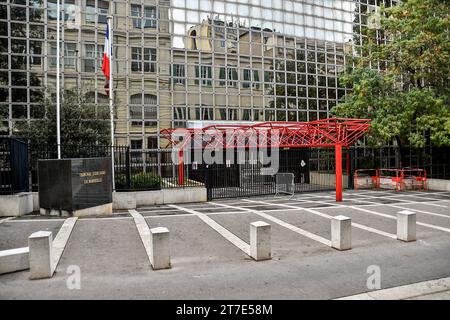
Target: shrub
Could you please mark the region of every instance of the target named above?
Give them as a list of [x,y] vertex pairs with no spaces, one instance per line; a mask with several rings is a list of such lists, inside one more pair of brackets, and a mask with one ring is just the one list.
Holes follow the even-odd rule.
[[[153,173],[139,173],[131,175],[130,188],[132,190],[157,190],[161,189],[161,185],[162,181],[161,177]],[[116,174],[115,179],[116,189],[127,189],[126,178],[126,174]]]
[[141,189],[145,190],[154,189],[161,189],[161,177],[152,173],[138,173],[140,174],[135,174],[131,176],[131,187],[133,190],[137,190]]

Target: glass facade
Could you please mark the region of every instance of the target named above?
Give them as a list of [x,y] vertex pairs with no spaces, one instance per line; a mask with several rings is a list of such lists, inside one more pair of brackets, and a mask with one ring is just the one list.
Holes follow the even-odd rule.
[[[359,45],[364,41],[364,29],[376,28],[378,5],[391,5],[390,0],[306,0],[302,1],[282,0],[140,0],[115,1],[93,0],[61,0],[61,15],[63,26],[61,34],[61,86],[65,88],[78,88],[88,97],[88,101],[97,112],[108,109],[108,98],[105,92],[105,78],[101,70],[107,15],[112,14],[114,18],[113,56],[115,123],[116,143],[139,149],[164,148],[167,143],[158,134],[161,129],[169,127],[186,127],[193,121],[307,121],[329,117],[329,110],[345,95],[346,89],[339,85],[338,76],[344,69],[349,56],[357,54]],[[17,122],[36,120],[44,116],[37,99],[41,89],[54,90],[56,75],[56,0],[0,0],[0,134],[14,134]]]

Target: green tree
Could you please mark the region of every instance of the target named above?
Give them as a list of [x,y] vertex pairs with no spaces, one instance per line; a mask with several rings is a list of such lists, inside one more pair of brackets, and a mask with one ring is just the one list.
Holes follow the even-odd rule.
[[[62,95],[60,108],[61,140],[61,144],[76,146],[90,145],[98,143],[106,145],[110,144],[110,132],[109,113],[107,108],[98,108],[98,111],[91,102],[88,95],[76,90],[65,90]],[[15,128],[16,136],[27,139],[33,144],[56,144],[56,116],[55,95],[42,94],[40,105],[44,107],[45,113],[43,119],[17,123]]]
[[406,144],[416,147],[424,147],[428,139],[435,146],[450,145],[450,92],[449,88],[450,70],[450,46],[449,35],[450,25],[449,14],[450,10],[449,1],[435,0],[404,0],[399,5],[380,9],[380,28],[374,27],[364,30],[367,37],[360,48],[358,56],[353,58],[354,67],[348,69],[340,78],[340,82],[351,90],[342,102],[331,111],[338,116],[372,119],[372,125],[368,140],[374,144],[382,144],[388,141],[396,141],[399,146]]

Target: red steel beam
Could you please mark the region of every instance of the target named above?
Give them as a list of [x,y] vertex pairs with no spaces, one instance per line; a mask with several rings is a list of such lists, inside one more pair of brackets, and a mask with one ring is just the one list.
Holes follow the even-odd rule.
[[[199,129],[165,129],[161,130],[161,134],[168,140],[171,145],[179,149],[183,149],[190,144],[195,148],[245,148],[250,146],[259,147],[297,148],[304,147],[333,147],[338,144],[343,147],[347,147],[353,144],[369,130],[370,126],[370,119],[329,118],[308,122],[265,122],[252,125],[234,125],[228,124],[212,125]],[[180,141],[174,133],[182,134],[183,139]]]

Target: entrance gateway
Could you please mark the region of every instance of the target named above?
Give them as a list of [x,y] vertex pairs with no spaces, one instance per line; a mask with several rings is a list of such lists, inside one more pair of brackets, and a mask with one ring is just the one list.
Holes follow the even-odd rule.
[[[295,191],[336,190],[336,201],[342,201],[342,158],[343,148],[349,148],[370,129],[370,119],[328,118],[309,122],[256,122],[220,123],[215,122],[197,123],[196,127],[163,129],[161,133],[178,155],[178,182],[181,186],[186,179],[198,181],[204,184],[207,189],[209,199],[217,198],[272,194],[276,192],[275,173],[294,173]],[[218,164],[200,163],[192,162],[192,152],[197,152],[213,154],[221,151],[225,160]],[[279,166],[276,172],[270,172],[270,168],[260,161],[263,153],[269,156],[275,152],[279,152]],[[328,162],[334,157],[334,172],[323,172],[321,162]],[[258,152],[252,152],[257,148]]]

